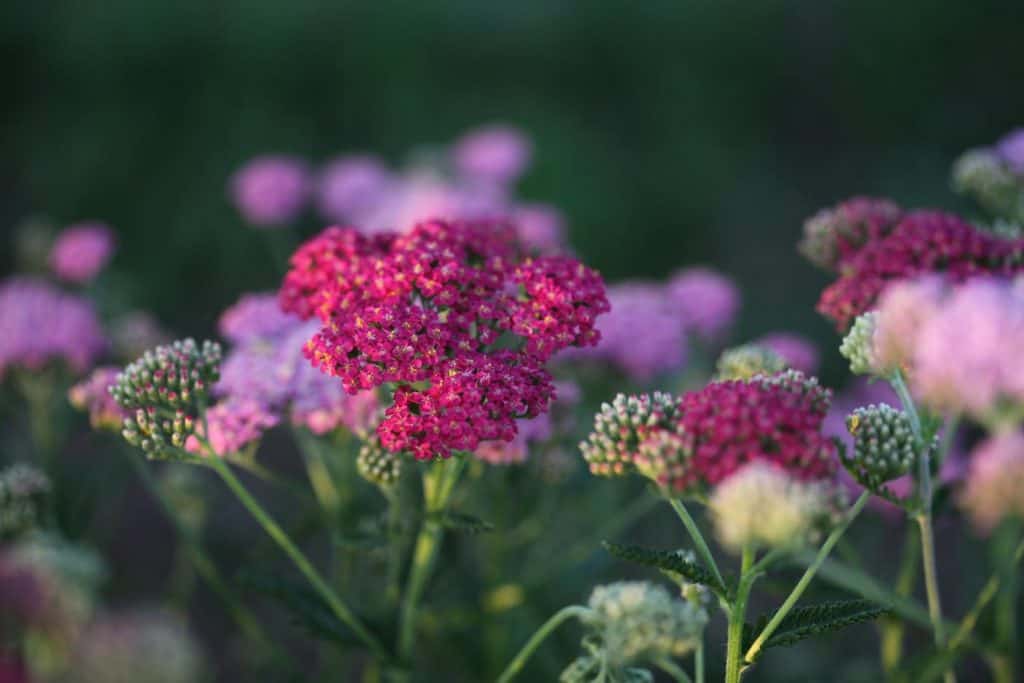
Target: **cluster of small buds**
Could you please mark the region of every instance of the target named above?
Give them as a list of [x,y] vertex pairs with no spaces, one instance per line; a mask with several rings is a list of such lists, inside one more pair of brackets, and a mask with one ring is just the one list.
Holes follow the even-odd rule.
[[726,548],[736,552],[748,547],[797,547],[809,541],[820,524],[828,518],[833,509],[834,495],[826,483],[800,481],[775,465],[761,461],[754,461],[738,470],[715,487],[709,499],[709,505],[717,537]]
[[646,582],[619,582],[595,588],[588,601],[590,613],[582,619],[598,641],[610,665],[617,668],[631,664],[683,656],[699,645],[708,616],[703,608],[688,601],[673,598],[665,588]]
[[869,311],[858,316],[842,341],[839,348],[841,355],[848,360],[851,373],[858,375],[871,375],[876,374],[877,363],[874,350],[874,340],[877,318],[877,312]]
[[77,409],[88,412],[91,426],[96,429],[119,430],[124,421],[131,416],[112,396],[110,389],[116,382],[121,369],[114,366],[103,366],[97,368],[84,380],[72,386],[68,392],[69,403]]
[[618,394],[611,404],[605,402],[595,417],[593,430],[586,440],[580,444],[581,451],[593,474],[601,476],[621,476],[633,470],[642,443],[659,431],[672,431],[679,416],[679,399],[669,394],[656,392],[652,394],[630,395]]
[[1005,136],[994,147],[968,150],[953,164],[952,175],[954,189],[973,198],[986,210],[995,215],[1018,221],[1024,220],[1024,129],[1018,129]]
[[44,473],[36,468],[25,464],[15,464],[0,472],[0,538],[7,539],[21,534],[35,527],[41,519],[45,501],[51,490],[50,481]]
[[656,483],[667,492],[684,493],[690,484],[689,471],[689,452],[682,437],[674,432],[658,428],[640,443],[633,460],[634,467],[638,473]]
[[390,489],[400,478],[402,469],[401,455],[392,452],[382,447],[379,437],[374,433],[370,433],[359,450],[356,460],[357,470],[360,476],[371,483],[384,490]]
[[193,432],[211,388],[218,380],[221,350],[218,344],[206,340],[201,346],[190,338],[148,351],[141,357],[124,368],[111,388],[111,394],[121,407],[134,412],[134,418],[124,420],[122,434],[128,442],[143,449],[151,457],[168,457],[171,449],[183,449],[187,439]]
[[823,209],[804,222],[804,235],[798,246],[799,252],[812,263],[827,271],[837,271],[843,263],[868,242],[879,239],[891,232],[902,215],[902,209],[890,200],[865,197],[853,197],[831,208]]
[[787,364],[784,358],[774,351],[764,346],[753,344],[747,344],[729,349],[721,354],[716,364],[716,380],[746,380],[758,375],[773,375],[786,369]]
[[909,416],[903,411],[886,404],[871,405],[855,409],[846,419],[847,429],[853,437],[853,453],[842,458],[843,464],[858,483],[871,491],[880,491],[885,483],[909,473],[917,460],[920,449],[913,431]]

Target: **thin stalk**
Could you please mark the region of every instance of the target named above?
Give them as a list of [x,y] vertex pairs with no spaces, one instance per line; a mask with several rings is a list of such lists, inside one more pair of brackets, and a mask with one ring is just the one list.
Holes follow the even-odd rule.
[[703,636],[695,651],[695,661],[694,665],[695,673],[695,683],[704,683],[705,679],[705,665],[704,661],[705,657],[704,652],[705,651]]
[[574,605],[563,608],[552,616],[537,630],[513,659],[505,668],[497,680],[497,683],[508,683],[521,671],[534,652],[547,637],[563,623],[573,618],[581,618],[589,614],[591,610],[582,606]]
[[415,543],[409,576],[401,607],[398,652],[401,660],[406,663],[412,657],[415,640],[416,614],[427,581],[434,567],[443,535],[442,516],[446,510],[452,493],[466,461],[466,456],[454,455],[443,464],[434,466],[424,477],[425,518]]
[[[951,650],[963,645],[972,633],[983,611],[998,593],[1002,582],[1001,571],[997,570],[989,579],[983,587],[971,608],[961,621],[958,627],[949,640],[947,646]],[[1018,564],[1024,556],[1024,540],[1022,540],[1016,548],[1012,557],[1012,564]]]
[[753,661],[767,640],[775,631],[800,598],[835,545],[849,526],[866,504],[870,496],[870,492],[864,491],[858,498],[843,520],[831,533],[822,545],[814,559],[789,595],[745,653],[744,660],[748,662]]
[[379,659],[387,660],[391,657],[378,638],[372,634],[320,575],[312,564],[277,523],[252,496],[223,460],[215,455],[210,455],[209,462],[244,506],[269,535],[282,549],[328,605],[333,613],[359,637]]
[[695,545],[698,553],[708,568],[714,575],[720,586],[725,587],[726,585],[712,554],[704,538],[695,522],[681,501],[675,498],[670,498],[669,502],[683,523]]
[[662,657],[657,659],[654,663],[671,677],[678,683],[693,683],[692,680],[686,672],[668,657]]
[[740,577],[735,601],[732,605],[729,614],[727,633],[727,648],[725,668],[725,683],[739,683],[742,665],[741,659],[742,645],[742,634],[745,617],[746,605],[750,590],[757,575],[751,571],[754,561],[754,550],[748,546],[742,552]]
[[[888,617],[883,617],[880,628],[880,651],[883,668],[887,673],[892,673],[897,669],[902,658],[903,648],[903,639],[906,628],[905,622],[901,619]],[[899,574],[897,580],[895,590],[896,594],[905,598],[913,593],[916,584],[920,555],[920,544],[914,536],[914,526],[908,526],[904,542],[904,547]]]

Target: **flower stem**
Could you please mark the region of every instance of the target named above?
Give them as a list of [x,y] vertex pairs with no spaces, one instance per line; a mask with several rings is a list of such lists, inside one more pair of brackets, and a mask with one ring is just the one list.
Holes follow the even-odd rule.
[[669,502],[684,525],[692,539],[701,558],[713,574],[721,587],[726,589],[726,585],[712,554],[704,538],[694,520],[680,500],[675,498],[670,498]]
[[681,668],[677,664],[667,657],[662,657],[655,660],[655,664],[664,671],[678,683],[692,683],[692,680],[686,672]]
[[695,672],[695,683],[704,683],[705,679],[704,648],[704,640],[702,635],[701,640],[696,649],[694,666]]
[[741,657],[742,645],[742,637],[747,601],[749,593],[757,574],[751,571],[754,560],[754,550],[748,546],[742,552],[740,577],[735,600],[730,609],[727,633],[727,648],[725,668],[725,683],[739,683],[742,667]]
[[[962,620],[959,626],[950,639],[947,646],[950,649],[955,649],[963,644],[971,634],[985,608],[997,594],[1001,586],[1002,580],[1001,573],[998,569],[989,579],[978,594],[974,604]],[[1012,565],[1019,563],[1024,555],[1024,540],[1022,540],[1015,549],[1012,558]]]
[[[902,658],[903,650],[903,639],[906,626],[902,619],[886,616],[881,620],[880,647],[883,670],[890,674],[896,671]],[[905,598],[913,593],[917,578],[920,555],[920,545],[914,531],[915,527],[909,525],[907,529],[900,569],[895,589],[898,595]]]
[[390,656],[382,644],[355,615],[320,575],[312,564],[271,516],[265,511],[221,458],[211,454],[209,460],[212,466],[219,474],[229,488],[274,541],[280,546],[327,604],[333,613],[345,624],[366,644],[375,655],[383,660],[389,660]]
[[569,619],[582,617],[590,613],[589,609],[582,606],[574,605],[563,608],[547,620],[532,636],[509,664],[505,668],[497,680],[497,683],[508,683],[520,672],[534,652],[540,645],[556,628]]
[[465,464],[466,456],[455,454],[442,464],[433,466],[424,476],[425,519],[415,542],[411,567],[401,608],[398,650],[400,659],[407,664],[413,653],[415,638],[416,614],[425,586],[435,564],[443,534],[443,526],[441,517],[447,508],[452,493]]

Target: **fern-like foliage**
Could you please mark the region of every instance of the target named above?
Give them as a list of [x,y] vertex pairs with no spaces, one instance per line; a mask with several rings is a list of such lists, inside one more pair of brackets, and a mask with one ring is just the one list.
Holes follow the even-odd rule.
[[[808,638],[838,630],[855,624],[872,621],[888,613],[889,609],[871,601],[860,599],[841,601],[831,601],[803,607],[794,608],[781,622],[776,630],[763,644],[759,653],[769,648],[789,646]],[[761,616],[754,625],[746,624],[743,633],[744,649],[748,648],[771,619],[774,613],[770,613]]]
[[706,586],[716,593],[723,596],[728,594],[728,588],[717,580],[713,573],[697,562],[689,558],[682,551],[652,549],[633,545],[622,545],[606,541],[602,544],[608,552],[617,558],[643,565],[656,568],[666,573],[678,575],[693,583],[700,584]]

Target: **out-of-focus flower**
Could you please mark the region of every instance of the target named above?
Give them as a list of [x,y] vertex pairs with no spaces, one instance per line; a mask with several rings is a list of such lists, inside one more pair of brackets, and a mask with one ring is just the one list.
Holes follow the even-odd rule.
[[5,539],[18,536],[34,528],[42,518],[45,501],[51,490],[50,481],[44,473],[36,468],[25,464],[15,464],[0,471],[0,538]]
[[1011,517],[1024,518],[1024,434],[1015,429],[994,435],[977,447],[971,455],[966,482],[959,501],[977,528],[985,533],[991,532],[1003,519]]
[[317,192],[317,202],[321,215],[331,221],[342,223],[359,220],[372,214],[376,207],[385,201],[394,188],[396,178],[380,159],[372,156],[349,156],[339,158],[327,164],[320,174]]
[[230,183],[230,194],[235,207],[247,222],[257,227],[279,227],[295,219],[303,210],[311,192],[312,182],[310,173],[305,163],[297,158],[283,156],[262,156],[249,161],[232,176]]
[[715,380],[746,380],[758,375],[771,375],[782,371],[788,366],[785,359],[773,349],[754,343],[728,349],[721,354],[716,364],[716,371]]
[[812,376],[817,372],[820,362],[820,354],[816,345],[810,340],[798,334],[787,332],[774,332],[765,335],[755,340],[753,344],[769,349],[779,355],[785,362],[786,366]]
[[1024,176],[1024,128],[1018,128],[1008,133],[997,142],[995,148],[997,154],[1013,173]]
[[868,243],[883,238],[891,232],[903,214],[899,206],[889,200],[866,197],[855,197],[844,201],[832,208],[824,209],[805,221],[803,228],[804,235],[797,248],[812,263],[828,271],[841,270],[843,264]]
[[542,253],[550,253],[559,251],[567,241],[567,233],[564,214],[556,208],[546,204],[530,203],[516,206],[511,212],[511,221],[515,228],[519,240],[526,248]]
[[199,346],[191,338],[155,348],[124,368],[111,391],[112,396],[123,409],[134,412],[135,418],[124,420],[122,434],[130,444],[140,447],[150,457],[174,457],[174,449],[182,449],[200,418],[200,410],[219,376],[221,350],[218,344],[208,341]]
[[705,610],[687,601],[672,598],[664,588],[647,582],[619,582],[595,588],[587,602],[591,612],[582,618],[600,648],[609,665],[615,668],[634,663],[680,657],[692,651],[699,645],[708,617]]
[[7,655],[0,655],[0,683],[32,683],[28,673],[25,668],[21,663]]
[[518,420],[516,436],[510,441],[482,441],[474,452],[477,457],[493,465],[515,464],[524,463],[528,458],[530,445],[545,441],[551,437],[553,429],[550,414],[545,413],[534,418]]
[[178,517],[186,528],[197,534],[200,532],[207,515],[207,502],[210,498],[208,490],[208,482],[196,468],[182,467],[169,467],[161,469],[159,487],[163,495],[167,497]]
[[131,414],[116,402],[109,390],[116,382],[120,369],[115,366],[103,366],[95,368],[87,378],[71,387],[68,393],[69,402],[77,409],[88,412],[92,428],[119,431],[125,418],[129,418]]
[[808,541],[817,527],[831,513],[834,493],[827,484],[819,481],[807,482],[792,477],[783,469],[762,461],[753,461],[736,471],[714,488],[709,500],[709,505],[717,537],[724,546],[737,553],[746,547],[799,547]]
[[106,342],[94,310],[86,300],[62,292],[44,281],[28,278],[10,278],[0,286],[0,318],[4,331],[0,338],[0,378],[10,366],[20,366],[37,371],[50,361],[63,360],[77,373],[85,372],[106,349]]
[[997,151],[989,149],[975,149],[964,153],[954,164],[952,174],[954,188],[959,192],[971,196],[986,210],[998,216],[1013,219],[1024,218],[1024,179],[1017,177]]
[[114,251],[115,241],[113,232],[106,224],[95,222],[86,222],[72,225],[66,228],[59,234],[50,251],[49,260],[50,267],[57,277],[64,281],[77,284],[82,284],[93,280],[108,263]]
[[201,650],[181,619],[160,611],[136,611],[126,613],[101,616],[90,624],[77,644],[68,672],[67,680],[71,683],[193,683],[201,679],[203,666]]
[[[206,423],[209,428],[208,442],[214,453],[220,456],[241,452],[245,447],[261,438],[264,432],[278,424],[278,418],[259,402],[240,398],[220,402],[206,411]],[[199,438],[205,436],[204,425],[200,422],[195,425],[194,433],[188,437],[185,443],[185,449],[190,452],[208,456]]]
[[114,353],[120,359],[131,360],[143,354],[146,350],[171,341],[171,336],[160,324],[154,316],[148,312],[136,310],[126,313],[114,319],[111,325],[111,330],[110,334]]
[[531,162],[532,146],[530,141],[519,129],[506,125],[490,125],[470,131],[456,142],[452,151],[452,161],[458,172],[463,176],[483,182],[490,182],[503,185],[513,182],[521,176]]
[[652,395],[645,394],[628,396],[619,393],[611,403],[604,403],[594,419],[594,428],[586,440],[580,444],[580,450],[592,473],[599,476],[620,476],[633,471],[641,444],[657,432],[673,430],[679,415],[679,400],[670,394],[656,392]]
[[720,342],[734,321],[740,305],[740,295],[738,289],[732,280],[712,269],[704,267],[691,267],[679,271],[672,276],[667,285],[669,297],[684,322],[685,328],[706,343]]
[[927,276],[920,279],[892,284],[882,295],[874,322],[874,328],[871,360],[873,371],[886,375],[898,369],[907,369],[927,321],[936,313],[946,287],[940,277]]
[[878,373],[878,363],[875,353],[875,338],[877,315],[876,311],[869,311],[858,316],[840,345],[839,350],[842,356],[848,360],[851,373],[858,375],[872,375]]
[[271,294],[257,293],[253,294],[244,294],[238,301],[223,312],[218,323],[220,335],[237,345],[255,339],[263,339],[276,337],[293,330],[297,324],[296,316],[282,311],[275,296]]
[[885,288],[895,281],[912,279],[930,273],[941,274],[948,282],[959,282],[981,275],[1010,276],[1024,269],[1024,241],[1001,238],[981,231],[956,216],[935,211],[918,211],[906,215],[888,236],[869,243],[845,262],[840,277],[823,291],[817,307],[818,311],[835,322],[839,329],[845,330],[855,317],[873,308]]

